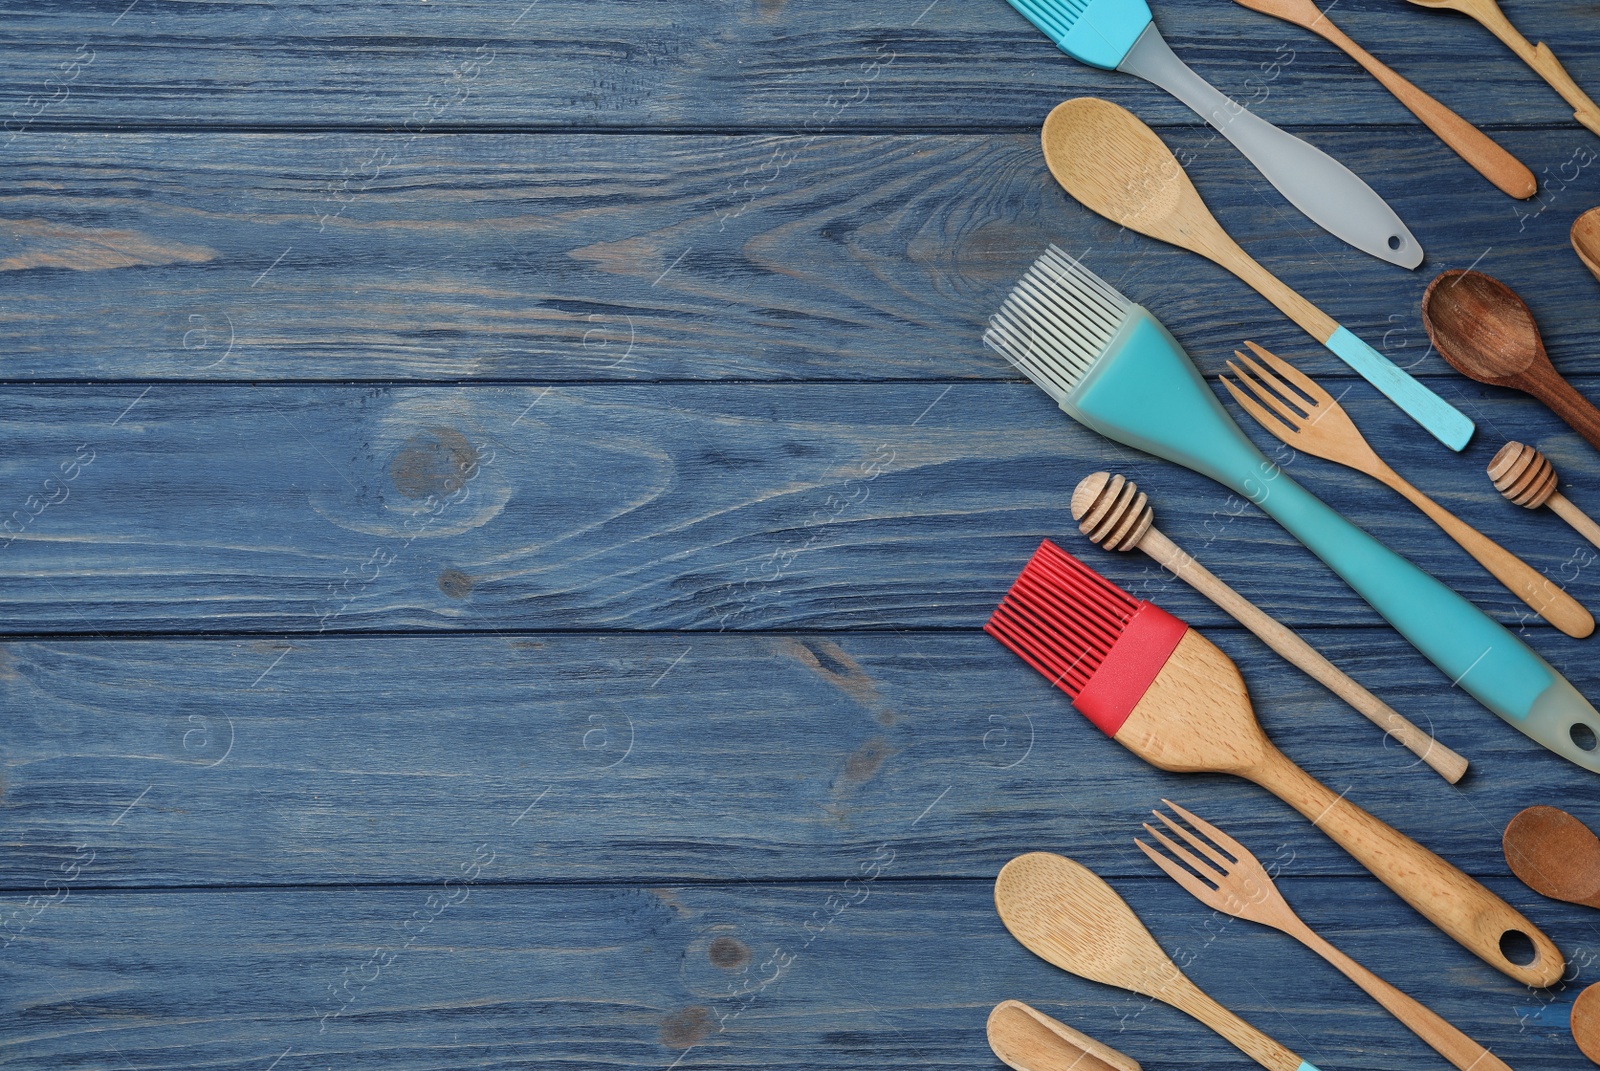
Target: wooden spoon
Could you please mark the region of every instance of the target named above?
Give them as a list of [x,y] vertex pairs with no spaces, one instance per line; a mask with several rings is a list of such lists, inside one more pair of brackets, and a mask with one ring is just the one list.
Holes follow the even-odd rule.
[[1596,277],[1600,280],[1600,206],[1581,214],[1571,227],[1570,236],[1571,242],[1579,258]]
[[1217,1003],[1189,980],[1162,950],[1132,910],[1109,885],[1081,864],[1053,853],[1032,852],[1013,859],[1002,868],[995,885],[995,905],[1006,928],[1030,951],[1068,973],[1154,998],[1187,1013],[1220,1034],[1269,1071],[1303,1071],[1303,1060]]
[[987,1022],[987,1035],[990,1046],[1000,1060],[1016,1071],[1143,1071],[1136,1061],[1018,1000],[1006,1000],[992,1010]]
[[1204,204],[1182,166],[1155,132],[1123,107],[1097,98],[1077,98],[1058,105],[1049,115],[1042,130],[1043,151],[1051,173],[1067,193],[1101,216],[1138,232],[1201,255],[1236,275],[1382,392],[1452,450],[1463,449],[1474,429],[1469,419],[1262,267],[1226,233]]
[[1600,1064],[1600,982],[1585,989],[1576,1000],[1571,1013],[1571,1029],[1576,1043],[1585,1056],[1595,1063]]
[[1552,366],[1531,313],[1515,292],[1497,280],[1480,272],[1453,270],[1442,273],[1430,283],[1422,299],[1422,316],[1433,346],[1447,362],[1463,374],[1479,382],[1521,390],[1542,401],[1600,450],[1600,412],[1571,386]]
[[1537,192],[1537,182],[1531,171],[1501,146],[1453,111],[1375,58],[1333,24],[1312,0],[1235,0],[1241,5],[1299,26],[1319,35],[1345,52],[1372,75],[1435,134],[1475,169],[1504,193],[1519,199],[1531,197]]
[[1600,839],[1578,819],[1562,810],[1547,806],[1535,806],[1523,810],[1510,821],[1503,835],[1503,851],[1513,873],[1534,891],[1551,898],[1600,909]]
[[1541,75],[1575,110],[1574,118],[1592,132],[1600,134],[1600,108],[1577,85],[1544,43],[1532,44],[1509,22],[1494,0],[1409,0],[1413,4],[1434,9],[1449,9],[1466,15],[1486,27],[1537,73]]

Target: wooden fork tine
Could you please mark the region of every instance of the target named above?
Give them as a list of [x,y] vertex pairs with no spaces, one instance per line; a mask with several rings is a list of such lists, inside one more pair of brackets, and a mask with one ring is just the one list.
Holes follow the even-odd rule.
[[1297,386],[1305,396],[1324,406],[1332,400],[1332,396],[1315,381],[1303,373],[1291,363],[1247,339],[1244,344],[1273,368]]
[[1136,843],[1145,854],[1171,878],[1192,895],[1209,906],[1216,907],[1217,890],[1205,884],[1192,874],[1141,840],[1136,838]]
[[1208,864],[1168,837],[1158,829],[1148,823],[1143,823],[1144,829],[1168,849],[1173,855],[1186,864],[1201,877],[1219,886],[1226,880],[1226,875],[1215,871]]
[[1221,376],[1221,381],[1241,406],[1260,424],[1270,433],[1279,439],[1291,443],[1299,433],[1284,424],[1242,391],[1227,376]]
[[1198,831],[1208,837],[1230,855],[1233,860],[1241,862],[1255,857],[1237,841],[1210,823],[1203,820],[1188,810],[1163,797],[1161,802],[1171,809]]
[[1235,864],[1235,860],[1224,856],[1211,845],[1202,840],[1189,830],[1178,824],[1163,812],[1153,811],[1152,813],[1170,829],[1206,856],[1226,873]]
[[1250,367],[1283,400],[1299,408],[1308,416],[1318,408],[1318,403],[1303,396],[1282,380],[1251,358],[1236,349],[1235,355],[1239,360]]
[[[1304,425],[1308,418],[1305,412],[1291,408],[1283,397],[1257,379],[1254,375],[1229,360],[1227,366],[1250,391],[1264,404],[1270,407],[1297,429]],[[1237,350],[1235,355],[1248,362]]]

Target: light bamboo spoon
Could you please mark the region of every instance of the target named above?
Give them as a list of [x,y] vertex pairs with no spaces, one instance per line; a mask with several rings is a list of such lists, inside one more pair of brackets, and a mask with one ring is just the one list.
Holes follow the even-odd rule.
[[1132,230],[1199,254],[1236,275],[1387,396],[1450,449],[1461,450],[1473,434],[1472,421],[1267,271],[1232,239],[1210,213],[1179,162],[1152,129],[1119,105],[1095,98],[1079,98],[1059,104],[1048,116],[1042,131],[1043,152],[1052,175],[1067,192],[1091,210]]
[[1158,810],[1152,813],[1171,831],[1205,857],[1204,861],[1146,821],[1142,827],[1184,865],[1175,862],[1143,841],[1134,841],[1147,856],[1197,900],[1214,910],[1276,929],[1298,940],[1345,975],[1460,1071],[1512,1071],[1504,1062],[1433,1011],[1360,965],[1317,934],[1294,912],[1258,859],[1233,838],[1169,800],[1162,800],[1199,833],[1199,837]]
[[1546,80],[1575,110],[1574,118],[1593,133],[1600,134],[1600,108],[1577,85],[1544,43],[1532,44],[1509,22],[1494,0],[1410,0],[1412,4],[1433,9],[1448,9],[1464,14],[1480,23],[1510,48],[1518,57]]
[[1600,279],[1600,207],[1585,211],[1574,223],[1570,231],[1570,240],[1579,258],[1597,279]]
[[1600,548],[1600,526],[1557,490],[1557,478],[1549,461],[1537,449],[1512,440],[1501,448],[1488,465],[1487,471],[1495,487],[1512,503],[1528,509],[1535,509],[1547,505],[1594,545]]
[[1130,1057],[1082,1033],[1020,1001],[1008,1000],[996,1005],[987,1021],[987,1039],[996,1056],[1015,1071],[1142,1071],[1140,1065]]
[[1139,549],[1231,615],[1277,653],[1336,694],[1452,784],[1458,782],[1468,769],[1467,760],[1416,726],[1323,657],[1300,636],[1271,617],[1210,572],[1153,525],[1153,511],[1145,494],[1123,476],[1099,471],[1081,480],[1071,497],[1071,513],[1085,536],[1105,549],[1116,551]]
[[1537,182],[1531,171],[1515,157],[1466,120],[1378,60],[1345,34],[1310,0],[1235,0],[1241,5],[1302,27],[1322,37],[1345,52],[1373,76],[1434,133],[1476,170],[1504,193],[1519,199],[1531,197],[1537,192]]
[[995,884],[995,905],[1006,928],[1031,952],[1067,973],[1157,999],[1201,1021],[1269,1071],[1317,1071],[1314,1067],[1213,1000],[1185,976],[1159,946],[1130,907],[1102,879],[1077,862],[1052,853],[1032,852],[1010,860],[1002,869]]
[[1240,384],[1223,375],[1222,381],[1235,399],[1268,431],[1291,447],[1362,472],[1396,491],[1424,513],[1523,602],[1570,637],[1583,638],[1593,634],[1596,621],[1584,607],[1530,565],[1442,507],[1403,478],[1378,456],[1342,407],[1330,394],[1292,365],[1252,342],[1245,343],[1272,371],[1235,350],[1238,363],[1227,362]]

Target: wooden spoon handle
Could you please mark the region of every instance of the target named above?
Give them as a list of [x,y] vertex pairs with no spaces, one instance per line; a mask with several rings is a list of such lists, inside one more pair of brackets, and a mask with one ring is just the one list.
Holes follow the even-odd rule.
[[1186,977],[1180,974],[1159,992],[1151,994],[1192,1016],[1212,1029],[1268,1071],[1298,1071],[1311,1065],[1270,1037],[1255,1028],[1212,998]]
[[1600,450],[1600,411],[1554,370],[1547,371],[1536,368],[1525,375],[1526,388],[1555,412],[1594,447]]
[[1521,559],[1434,501],[1384,464],[1374,475],[1413,503],[1485,568],[1531,608],[1566,634],[1575,638],[1584,638],[1594,633],[1595,621],[1588,611],[1571,596]]
[[1312,30],[1346,52],[1382,84],[1425,125],[1476,170],[1504,193],[1519,199],[1531,197],[1537,192],[1537,182],[1531,171],[1515,157],[1469,122],[1377,59],[1325,18],[1313,24]]
[[1288,931],[1349,978],[1460,1071],[1512,1071],[1504,1062],[1423,1004],[1399,990],[1346,955],[1301,923],[1301,929]]
[[[1509,977],[1532,987],[1545,988],[1559,979],[1565,968],[1563,957],[1547,936],[1509,905],[1449,863],[1318,782],[1270,745],[1261,765],[1240,771],[1242,775],[1269,790],[1313,822],[1393,891],[1460,944]],[[1514,963],[1501,950],[1502,937],[1516,931],[1532,941],[1537,955],[1527,966]]]

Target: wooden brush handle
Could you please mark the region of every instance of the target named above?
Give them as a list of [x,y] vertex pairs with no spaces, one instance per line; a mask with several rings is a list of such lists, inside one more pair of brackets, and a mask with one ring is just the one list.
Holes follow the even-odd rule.
[[1310,26],[1313,31],[1343,50],[1372,75],[1425,125],[1476,170],[1504,193],[1519,199],[1531,197],[1537,192],[1537,182],[1531,171],[1514,156],[1466,120],[1377,59],[1324,18]]
[[1268,1071],[1299,1071],[1309,1065],[1298,1056],[1221,1005],[1184,976],[1180,974],[1158,992],[1150,994],[1201,1021]]
[[1452,784],[1459,781],[1468,767],[1467,760],[1436,740],[1343,672],[1296,634],[1250,602],[1210,572],[1153,526],[1141,537],[1138,548],[1218,605],[1279,654],[1352,706]]
[[1535,366],[1523,375],[1523,386],[1553,410],[1596,449],[1600,449],[1600,411],[1554,370]]
[[1349,978],[1460,1071],[1512,1071],[1504,1062],[1430,1009],[1365,968],[1323,939],[1302,922],[1300,928],[1288,931]]
[[1585,638],[1595,631],[1595,621],[1588,611],[1571,596],[1521,559],[1434,501],[1383,463],[1371,473],[1378,479],[1408,499],[1522,601],[1565,634],[1577,638]]
[[[1564,969],[1564,961],[1553,943],[1521,914],[1476,881],[1430,851],[1324,786],[1268,743],[1263,760],[1239,773],[1271,792],[1312,821],[1388,887],[1447,934],[1501,972],[1529,986],[1540,988],[1554,983]],[[1518,931],[1533,942],[1537,955],[1529,965],[1514,964],[1501,950],[1502,936]]]

